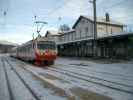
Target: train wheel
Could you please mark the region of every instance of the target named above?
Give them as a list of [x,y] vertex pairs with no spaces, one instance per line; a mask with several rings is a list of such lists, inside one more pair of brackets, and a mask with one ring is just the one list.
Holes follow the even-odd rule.
[[44,65],[48,65],[48,61],[44,61],[43,63]]
[[54,61],[44,61],[43,64],[46,65],[53,65],[54,63]]
[[35,65],[39,65],[40,66],[41,65],[41,61],[37,60],[35,61]]
[[54,63],[54,61],[49,61],[49,65],[53,65]]

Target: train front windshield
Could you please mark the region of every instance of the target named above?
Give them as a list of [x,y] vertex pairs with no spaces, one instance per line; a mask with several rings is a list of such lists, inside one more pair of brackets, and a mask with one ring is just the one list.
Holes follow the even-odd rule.
[[56,49],[56,45],[55,42],[40,42],[37,44],[37,48],[42,50],[49,49],[55,50]]

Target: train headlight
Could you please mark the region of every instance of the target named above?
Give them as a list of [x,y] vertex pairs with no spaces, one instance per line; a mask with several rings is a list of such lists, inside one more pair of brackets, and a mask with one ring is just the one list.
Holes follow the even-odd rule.
[[43,55],[43,52],[40,52],[40,55]]
[[43,55],[43,52],[39,50],[37,52],[38,55]]

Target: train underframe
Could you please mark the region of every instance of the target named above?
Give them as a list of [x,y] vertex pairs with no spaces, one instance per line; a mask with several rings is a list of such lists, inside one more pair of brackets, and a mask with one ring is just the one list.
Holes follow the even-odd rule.
[[38,65],[53,65],[56,58],[56,55],[44,55],[46,56],[42,55],[44,56],[36,55],[35,64]]
[[36,60],[34,61],[35,65],[53,65],[54,64],[54,60],[48,61],[50,60]]

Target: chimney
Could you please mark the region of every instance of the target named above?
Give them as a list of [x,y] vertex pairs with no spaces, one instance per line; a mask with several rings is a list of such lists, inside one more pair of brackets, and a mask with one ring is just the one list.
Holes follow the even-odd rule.
[[107,13],[105,14],[106,18],[106,22],[109,22],[110,20],[109,13]]

